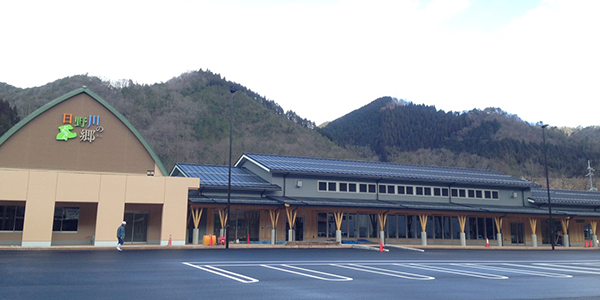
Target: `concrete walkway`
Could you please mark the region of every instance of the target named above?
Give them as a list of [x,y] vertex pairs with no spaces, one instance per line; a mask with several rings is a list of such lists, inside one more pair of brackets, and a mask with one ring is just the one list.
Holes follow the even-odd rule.
[[[479,245],[473,246],[445,245],[430,245],[426,246],[406,244],[393,244],[389,245],[385,245],[384,248],[394,248],[395,245],[399,248],[408,248],[425,250],[440,249],[465,250],[519,250],[550,251],[552,246],[546,245],[536,247],[528,246],[493,246],[487,247]],[[274,245],[266,244],[241,244],[229,243],[229,249],[246,249],[250,248],[255,249],[265,248],[266,249],[292,249],[299,248],[303,249],[312,248],[352,248],[354,244],[342,244],[315,242],[296,242],[288,244],[278,244]],[[44,250],[48,251],[75,250],[112,250],[116,247],[97,247],[90,245],[60,245],[48,247],[33,247],[9,246],[0,245],[0,251],[6,250],[13,251],[17,250],[36,251]],[[191,249],[196,249],[200,250],[207,249],[225,249],[225,245],[193,245],[189,244],[184,246],[168,246],[141,244],[130,245],[126,244],[121,247],[125,250],[148,250]],[[600,250],[600,248],[586,247],[571,247],[555,246],[555,250],[562,251],[568,250],[589,251]],[[362,246],[367,246],[379,248],[380,244],[362,244]]]

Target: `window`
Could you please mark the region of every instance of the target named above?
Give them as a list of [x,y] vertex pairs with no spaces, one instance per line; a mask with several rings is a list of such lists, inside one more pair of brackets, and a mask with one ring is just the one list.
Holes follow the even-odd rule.
[[348,184],[349,190],[349,192],[357,192],[357,187],[355,183],[350,183]]
[[367,191],[367,185],[365,184],[359,184],[359,192],[362,193],[366,193]]
[[432,195],[431,188],[429,187],[425,187],[424,189],[424,193],[426,196],[430,196]]
[[368,191],[370,193],[376,193],[376,185],[374,184],[369,184],[368,187],[369,188]]
[[468,197],[471,198],[475,198],[475,190],[469,189],[468,192]]
[[387,191],[386,185],[379,185],[379,192],[380,194],[384,194],[388,192]]
[[448,192],[448,188],[443,188],[442,191],[442,196],[444,197],[448,197],[449,193]]
[[0,205],[0,231],[23,231],[24,218],[25,206],[14,206],[12,205],[8,206],[4,206]]
[[423,187],[416,187],[416,195],[423,195]]
[[346,183],[339,183],[339,191],[342,192],[347,192],[348,190],[348,184]]
[[398,194],[404,195],[406,193],[405,190],[405,186],[397,186]]
[[499,192],[497,191],[492,191],[492,199],[499,199]]
[[389,194],[395,194],[395,186],[393,185],[388,185],[387,188],[388,191],[386,192]]
[[464,189],[459,189],[459,197],[465,198],[466,196],[466,190]]
[[406,194],[408,195],[412,195],[414,194],[413,190],[415,189],[411,186],[406,186]]
[[318,182],[318,190],[321,191],[326,191],[327,189],[327,183],[325,182]]
[[434,195],[435,196],[441,196],[441,189],[439,188],[435,188],[433,189]]
[[333,191],[333,192],[337,191],[337,186],[336,182],[328,182],[328,191]]
[[491,191],[485,191],[484,194],[485,199],[491,199]]
[[55,207],[54,221],[53,226],[53,232],[77,232],[78,228],[79,214],[79,207]]
[[483,191],[479,190],[474,191],[476,192],[476,198],[481,198],[479,199],[483,198],[482,192]]

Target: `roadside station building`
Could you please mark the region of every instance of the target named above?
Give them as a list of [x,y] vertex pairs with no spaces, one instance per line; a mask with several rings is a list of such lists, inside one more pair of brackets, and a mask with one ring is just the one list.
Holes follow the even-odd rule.
[[[349,243],[374,243],[432,245],[498,245],[550,245],[550,231],[558,245],[571,246],[597,245],[596,227],[600,214],[600,192],[551,190],[552,224],[550,220],[547,191],[528,181],[485,170],[467,169],[244,153],[233,167],[230,186],[228,166],[177,163],[168,175],[159,159],[136,129],[117,111],[85,86],[56,99],[38,109],[0,137],[0,245],[39,247],[62,245],[116,246],[116,230],[123,220],[127,221],[125,243],[168,245],[196,244],[205,235],[224,236],[225,224],[229,224],[231,242],[273,244],[294,241],[327,241]],[[228,199],[231,207],[229,221],[226,210]]]
[[[485,170],[466,169],[327,159],[256,154],[243,154],[232,169],[230,241],[278,243],[289,241],[325,241],[378,243],[383,240],[387,243],[433,245],[485,245],[488,241],[493,245],[550,245],[547,191],[528,181]],[[170,175],[201,179],[200,190],[189,192],[190,208],[196,222],[189,221],[189,228],[197,228],[200,234],[223,235],[228,187],[228,166],[176,164]],[[556,245],[582,246],[596,242],[595,232],[600,213],[596,209],[600,207],[600,193],[592,192],[551,190],[551,202],[553,206],[553,232]]]
[[181,245],[185,243],[185,232],[188,201],[187,197],[189,189],[198,190],[199,178],[176,178],[165,176],[166,172],[160,160],[138,132],[124,117],[105,101],[87,88],[83,87],[54,100],[41,107],[17,124],[0,138],[0,245],[19,245],[25,247],[43,247],[57,245],[81,245],[116,246],[116,230],[124,219],[127,223],[125,241],[131,243],[168,244]]

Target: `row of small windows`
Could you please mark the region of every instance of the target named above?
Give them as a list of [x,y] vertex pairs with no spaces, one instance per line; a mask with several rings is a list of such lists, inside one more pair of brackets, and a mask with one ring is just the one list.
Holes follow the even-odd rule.
[[[403,195],[432,196],[448,197],[450,189],[441,187],[416,186],[404,185],[381,184],[357,183],[326,181],[318,181],[318,191],[323,192],[336,192],[359,193],[369,193],[374,194],[378,192],[380,194]],[[462,198],[491,199],[499,199],[499,192],[495,190],[469,189],[451,188],[451,197]]]

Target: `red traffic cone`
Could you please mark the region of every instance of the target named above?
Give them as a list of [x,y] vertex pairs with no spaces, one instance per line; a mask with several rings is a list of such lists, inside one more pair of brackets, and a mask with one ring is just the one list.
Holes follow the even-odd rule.
[[213,244],[213,238],[211,237],[213,237],[212,233],[209,237],[209,246],[212,246]]
[[168,246],[172,246],[172,239],[171,234],[169,237]]
[[489,240],[489,238],[486,238],[486,247],[490,247]]
[[380,240],[380,243],[379,252],[383,252],[383,240]]
[[247,240],[247,244],[250,244],[250,237],[248,233]]
[[585,243],[585,248],[590,247],[588,245],[588,241],[586,238]]

